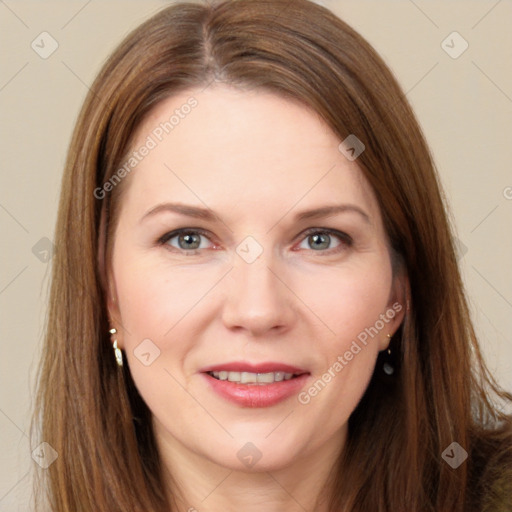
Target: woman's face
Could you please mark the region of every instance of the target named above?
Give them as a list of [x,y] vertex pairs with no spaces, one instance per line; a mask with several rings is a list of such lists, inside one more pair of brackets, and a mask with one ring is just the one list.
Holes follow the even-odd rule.
[[[159,104],[137,131],[131,155],[139,163],[130,171],[116,231],[111,269],[109,311],[138,390],[152,412],[158,444],[169,453],[187,454],[228,468],[266,470],[281,468],[321,452],[332,454],[343,445],[348,419],[368,385],[379,351],[384,350],[403,318],[403,282],[393,276],[384,228],[375,196],[357,165],[338,150],[341,142],[313,112],[300,105],[265,91],[242,92],[223,85],[181,93]],[[327,215],[312,211],[333,208]]]

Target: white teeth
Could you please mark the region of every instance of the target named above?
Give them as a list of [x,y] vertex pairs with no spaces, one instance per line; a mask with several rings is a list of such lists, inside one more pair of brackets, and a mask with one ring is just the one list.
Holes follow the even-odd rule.
[[256,375],[256,379],[258,383],[272,383],[276,381],[283,380],[278,378],[278,374],[282,374],[282,372],[276,372],[275,374],[271,373],[260,373]]
[[233,382],[244,384],[269,384],[275,382],[280,382],[284,380],[289,380],[293,377],[293,373],[277,372],[262,373],[240,372],[216,371],[210,373],[219,380],[226,380]]
[[240,383],[252,383],[257,382],[257,374],[246,372],[241,372],[240,375]]
[[228,380],[232,382],[239,382],[240,380],[240,372],[228,372],[227,380]]
[[290,373],[286,374],[283,372],[278,372],[274,373],[274,381],[276,382],[280,382],[283,380],[284,380],[285,375],[291,375]]

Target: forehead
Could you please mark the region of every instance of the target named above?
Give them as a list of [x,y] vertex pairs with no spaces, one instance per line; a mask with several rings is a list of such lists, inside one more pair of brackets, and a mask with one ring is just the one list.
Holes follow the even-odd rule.
[[140,210],[161,202],[175,200],[236,212],[237,216],[253,215],[264,208],[273,210],[275,214],[288,210],[300,202],[302,208],[323,203],[354,202],[365,206],[371,215],[378,214],[374,194],[355,161],[349,161],[339,150],[340,139],[315,112],[303,105],[267,91],[259,90],[243,91],[226,86],[215,85],[203,91],[197,89],[179,93],[159,103],[138,128],[129,153],[150,146],[129,176],[130,183],[126,200]]

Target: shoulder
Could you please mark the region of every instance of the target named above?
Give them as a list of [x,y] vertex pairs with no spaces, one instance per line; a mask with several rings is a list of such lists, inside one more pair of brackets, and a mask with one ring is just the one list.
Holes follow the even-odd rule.
[[[512,512],[512,419],[491,430],[481,430],[474,440],[472,449],[468,459],[470,465],[468,487],[469,508],[481,512]],[[477,509],[473,508],[478,502]]]

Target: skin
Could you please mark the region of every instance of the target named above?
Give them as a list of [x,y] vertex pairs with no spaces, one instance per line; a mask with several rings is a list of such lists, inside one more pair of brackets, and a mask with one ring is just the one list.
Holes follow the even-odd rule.
[[[252,362],[277,361],[307,369],[311,373],[305,391],[350,348],[352,342],[395,303],[404,304],[405,277],[393,276],[386,235],[376,198],[358,166],[337,150],[341,141],[314,112],[301,105],[265,91],[242,91],[220,84],[204,90],[190,90],[159,103],[137,130],[132,148],[139,148],[154,129],[193,95],[199,103],[135,168],[127,179],[109,272],[109,315],[138,389],[152,412],[154,429],[171,490],[178,495],[179,510],[216,511],[280,511],[327,510],[324,504],[314,508],[320,489],[345,442],[348,419],[367,387],[379,351],[384,350],[403,319],[404,307],[364,346],[308,404],[301,404],[295,395],[272,407],[250,408],[234,404],[212,392],[199,370],[208,365],[240,360]],[[221,220],[207,221],[165,211],[142,218],[155,204],[175,202],[212,209]],[[297,212],[335,203],[355,205],[368,215],[347,211],[319,219],[294,221]],[[178,235],[159,246],[157,239],[178,228],[202,228],[209,236],[194,235],[201,245],[195,255]],[[247,236],[253,237],[264,251],[253,263],[247,263],[235,250]],[[133,353],[144,339],[150,339],[161,354],[147,367]],[[336,229],[354,239],[351,245],[333,235],[322,238],[318,249],[307,228]],[[236,455],[249,441],[261,452],[261,459],[249,469]]]

